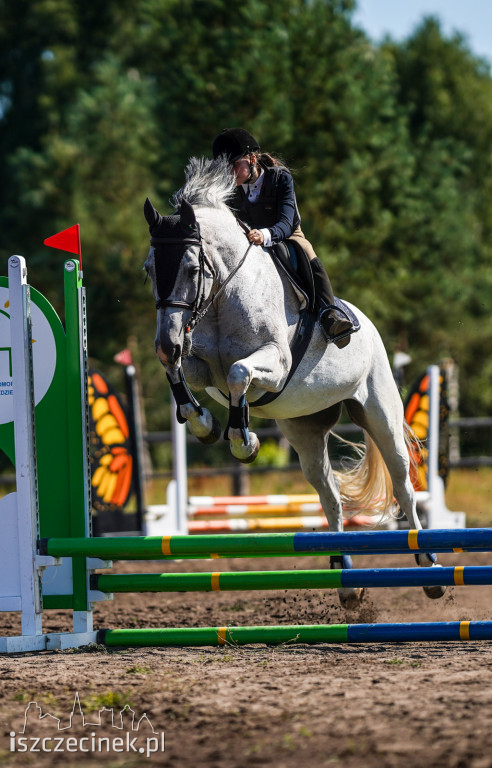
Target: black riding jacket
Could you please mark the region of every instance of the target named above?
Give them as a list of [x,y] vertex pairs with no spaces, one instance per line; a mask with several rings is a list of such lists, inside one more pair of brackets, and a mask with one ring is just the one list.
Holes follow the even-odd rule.
[[237,214],[239,218],[254,228],[267,228],[271,231],[272,244],[285,240],[300,226],[301,221],[296,200],[292,176],[287,170],[282,168],[264,168],[264,179],[259,196],[255,202],[250,202],[241,185],[237,186],[230,206]]

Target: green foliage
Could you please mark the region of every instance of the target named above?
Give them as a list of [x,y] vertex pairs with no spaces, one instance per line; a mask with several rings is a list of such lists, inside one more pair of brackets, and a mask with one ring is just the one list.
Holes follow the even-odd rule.
[[459,34],[446,39],[436,19],[426,19],[407,41],[376,46],[352,24],[353,0],[270,0],[138,0],[108,0],[102,5],[94,0],[0,0],[0,203],[1,259],[17,251],[28,257],[30,280],[60,308],[63,254],[43,248],[42,239],[78,221],[81,225],[85,280],[88,290],[90,351],[105,370],[131,334],[134,356],[140,368],[149,429],[167,428],[169,390],[153,351],[155,314],[149,286],[143,284],[142,266],[147,248],[147,229],[141,210],[146,195],[166,214],[168,198],[182,183],[184,166],[190,154],[208,155],[213,136],[223,127],[242,124],[259,137],[263,148],[283,156],[293,168],[304,230],[329,270],[337,294],[354,301],[375,320],[391,353],[398,345],[408,349],[414,361],[409,377],[446,355],[454,356],[462,371],[462,411],[472,414],[492,413],[492,323],[489,312],[492,277],[492,79],[488,65],[472,54]]
[[260,452],[257,457],[256,461],[259,466],[264,466],[281,467],[286,466],[289,462],[289,448],[281,445],[280,446],[276,440],[267,440],[262,443]]

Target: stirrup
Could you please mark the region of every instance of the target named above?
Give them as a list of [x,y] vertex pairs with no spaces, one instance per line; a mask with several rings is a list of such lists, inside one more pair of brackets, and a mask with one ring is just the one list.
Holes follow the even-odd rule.
[[[328,343],[334,343],[340,350],[350,343],[350,336],[355,330],[352,321],[346,311],[342,308],[332,304],[326,305],[320,310],[318,317],[318,323],[325,338]],[[323,315],[331,310],[335,310],[336,313],[343,316],[349,324],[350,327],[338,334],[330,334],[328,330],[325,329],[323,322]],[[336,318],[330,318],[335,322],[336,322]]]

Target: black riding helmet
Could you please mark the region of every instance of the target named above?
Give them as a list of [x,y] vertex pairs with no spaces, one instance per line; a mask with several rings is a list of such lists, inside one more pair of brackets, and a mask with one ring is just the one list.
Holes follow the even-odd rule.
[[231,163],[261,148],[255,138],[247,131],[241,128],[229,128],[222,131],[215,138],[212,145],[212,149],[214,160],[221,155],[225,154]]

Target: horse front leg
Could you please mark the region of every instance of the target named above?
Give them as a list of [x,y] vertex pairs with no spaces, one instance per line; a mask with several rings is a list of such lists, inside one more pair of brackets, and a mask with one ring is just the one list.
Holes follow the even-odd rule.
[[[211,412],[201,406],[189,389],[181,367],[166,367],[166,373],[176,404],[176,419],[181,423],[187,422],[191,433],[196,436],[199,441],[205,444],[212,444],[220,438],[221,432],[221,425]],[[186,372],[195,388],[201,389],[209,385],[210,381],[208,366],[202,361],[195,358],[186,358]]]
[[229,370],[227,381],[230,402],[229,411],[229,419],[224,437],[230,441],[230,447],[232,455],[243,463],[250,463],[256,459],[260,446],[260,442],[256,434],[249,431],[249,408],[246,399],[246,394],[249,387],[253,385],[259,389],[270,391],[277,391],[281,389],[288,374],[290,363],[277,345],[269,344],[262,347],[251,355],[234,363]]

